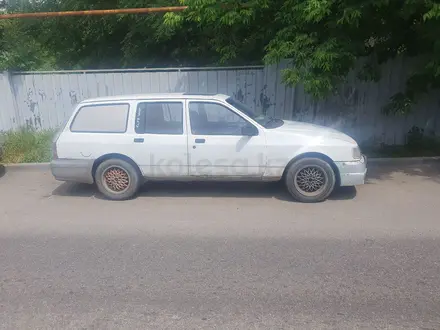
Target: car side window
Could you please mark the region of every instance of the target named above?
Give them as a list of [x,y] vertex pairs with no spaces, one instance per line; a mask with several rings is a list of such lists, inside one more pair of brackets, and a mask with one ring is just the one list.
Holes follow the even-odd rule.
[[183,102],[143,102],[138,104],[136,115],[135,128],[136,133],[141,134],[160,134],[183,135]]
[[89,133],[123,133],[126,131],[129,109],[129,104],[96,104],[94,105],[86,105],[81,107],[75,116],[70,126],[71,132],[82,133],[86,132]]
[[243,127],[251,125],[247,121],[237,114],[221,104],[209,102],[193,101],[195,102],[189,102],[189,111],[191,130],[192,134],[199,135],[234,135],[241,136]]

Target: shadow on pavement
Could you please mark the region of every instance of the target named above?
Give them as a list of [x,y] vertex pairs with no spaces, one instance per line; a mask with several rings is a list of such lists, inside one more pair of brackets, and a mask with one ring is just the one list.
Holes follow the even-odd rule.
[[[273,198],[285,201],[293,201],[292,197],[287,191],[282,182],[261,183],[245,182],[234,182],[230,183],[222,182],[150,182],[141,187],[138,198],[147,197],[175,197],[180,198],[203,197],[224,197],[247,198]],[[103,198],[94,185],[67,183],[63,183],[52,192],[52,195],[59,196],[90,197]],[[347,200],[355,198],[356,194],[356,187],[340,187],[334,191],[328,200]]]
[[52,195],[57,196],[63,196],[84,197],[90,197],[94,196],[97,192],[95,186],[87,184],[75,183],[66,182],[58,186],[54,191],[53,189]]
[[392,179],[393,174],[397,173],[401,173],[406,175],[413,176],[423,177],[432,181],[440,184],[440,162],[429,162],[431,163],[413,164],[380,164],[382,163],[370,164],[368,167],[367,183],[373,183],[372,180],[388,180]]
[[[151,196],[158,197],[162,196],[173,197],[225,197],[248,198],[273,198],[284,201],[294,201],[282,182],[261,183],[253,182],[190,182],[154,182],[149,184],[144,185],[140,191],[139,196]],[[351,199],[356,196],[356,190],[353,186],[351,190],[344,187],[337,190],[328,198],[332,200]]]
[[0,178],[2,178],[5,174],[6,171],[4,166],[0,164]]

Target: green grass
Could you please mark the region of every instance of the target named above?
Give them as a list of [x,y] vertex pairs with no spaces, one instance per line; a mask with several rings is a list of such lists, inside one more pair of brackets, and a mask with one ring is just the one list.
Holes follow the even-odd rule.
[[15,132],[9,132],[3,133],[1,138],[4,142],[1,148],[2,150],[0,157],[0,162],[5,163],[30,163],[49,162],[52,156],[51,151],[52,140],[55,133],[55,130],[35,131],[23,129]]

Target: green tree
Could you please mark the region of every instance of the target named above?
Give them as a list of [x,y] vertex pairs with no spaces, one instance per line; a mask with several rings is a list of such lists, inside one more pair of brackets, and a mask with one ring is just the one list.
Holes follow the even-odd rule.
[[181,3],[189,6],[190,10],[184,14],[186,19],[197,23],[201,26],[211,26],[216,23],[217,34],[212,42],[223,57],[239,56],[240,43],[227,39],[222,31],[230,32],[236,29],[244,34],[238,35],[243,41],[259,39],[266,43],[264,59],[267,64],[275,63],[283,59],[291,59],[291,66],[283,72],[285,81],[288,85],[303,84],[306,91],[317,98],[322,98],[334,91],[337,85],[344,80],[359,58],[365,58],[366,62],[358,76],[365,79],[377,79],[381,64],[399,55],[420,58],[419,65],[410,76],[406,83],[405,91],[394,96],[384,110],[389,113],[407,113],[421,94],[440,86],[440,40],[437,35],[440,28],[440,4],[433,0],[268,0],[233,1],[228,0],[182,0]]
[[[41,19],[25,19],[14,21],[14,27],[7,31],[13,35],[17,34],[16,28],[28,40],[44,46],[44,50],[53,55],[55,62],[50,63],[55,69],[93,69],[116,68],[132,68],[162,66],[212,65],[219,62],[219,54],[209,41],[213,39],[213,31],[188,20],[180,22],[178,29],[169,24],[169,16],[161,14],[151,14],[149,15],[127,15],[49,18]],[[153,1],[131,0],[44,0],[36,2],[28,2],[11,10],[27,12],[103,9],[170,6],[179,4],[178,0],[157,0]],[[39,68],[37,64],[32,64],[28,55],[15,58],[19,63],[13,67],[32,69]],[[258,56],[252,53],[253,58],[246,59],[239,56],[234,56],[229,63],[239,64],[252,63],[253,59],[257,58],[261,61],[262,53]],[[14,43],[9,43],[11,50],[19,46]],[[4,62],[3,67],[11,66],[11,62]]]
[[437,0],[153,0],[41,0],[21,2],[16,11],[47,11],[144,7],[179,5],[188,5],[189,9],[182,13],[173,13],[149,15],[125,15],[94,17],[71,17],[2,21],[0,25],[0,69],[86,69],[227,64],[232,65],[264,63],[270,64],[285,59],[291,59],[290,67],[283,71],[285,82],[290,85],[303,84],[307,92],[319,99],[331,93],[344,80],[360,58],[365,59],[364,66],[358,76],[364,79],[377,79],[381,64],[397,56],[418,57],[418,64],[406,82],[406,89],[393,97],[384,109],[389,113],[407,113],[422,94],[440,86],[440,42],[436,34],[440,29],[440,4]]
[[9,70],[48,70],[52,69],[56,66],[55,61],[55,57],[51,55],[44,45],[43,45],[37,40],[33,38],[28,34],[26,32],[18,21],[8,21],[4,20],[0,22],[0,71]]
[[[91,16],[36,19],[26,19],[20,20],[20,25],[27,35],[45,46],[49,51],[55,55],[57,68],[65,69],[139,67],[154,65],[156,60],[172,60],[163,53],[168,43],[172,45],[170,38],[165,37],[161,29],[163,18],[159,15],[118,15],[116,16]],[[20,11],[36,12],[41,11],[57,11],[97,9],[109,9],[129,7],[156,6],[167,6],[173,1],[161,0],[157,1],[111,0],[44,0],[37,2],[27,3],[26,7],[21,7]]]

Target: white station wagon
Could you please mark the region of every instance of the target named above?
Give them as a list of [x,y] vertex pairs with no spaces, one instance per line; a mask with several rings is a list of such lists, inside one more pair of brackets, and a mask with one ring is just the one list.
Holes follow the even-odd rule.
[[96,184],[100,192],[113,201],[132,198],[143,183],[152,180],[188,180],[271,181],[284,180],[289,191],[296,200],[303,202],[317,202],[325,200],[337,186],[350,186],[364,184],[366,172],[366,158],[362,155],[356,142],[350,137],[334,129],[303,123],[272,118],[256,114],[246,105],[231,97],[224,95],[212,95],[173,93],[110,97],[85,100],[78,105],[65,126],[55,137],[53,148],[52,172],[56,180]]

